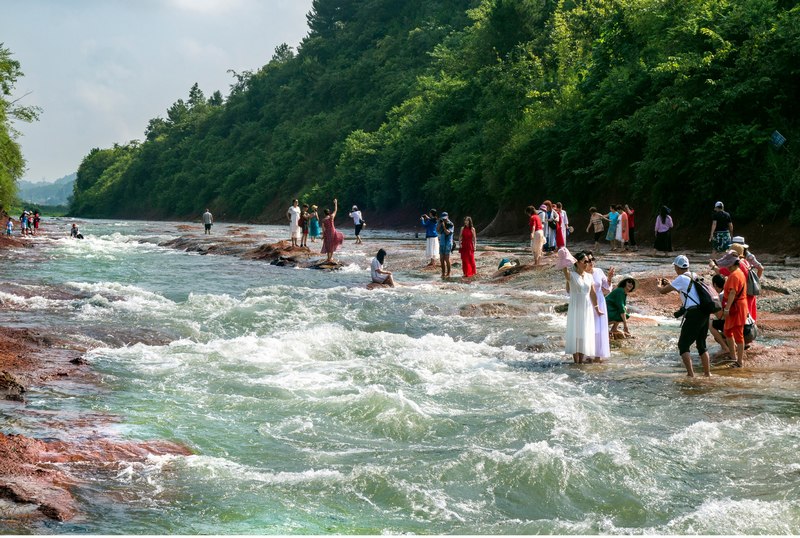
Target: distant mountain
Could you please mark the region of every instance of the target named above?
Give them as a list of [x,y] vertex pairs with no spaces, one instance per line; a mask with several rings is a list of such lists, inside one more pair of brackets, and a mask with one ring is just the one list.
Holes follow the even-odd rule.
[[69,198],[73,193],[73,187],[77,174],[72,173],[57,180],[51,183],[36,183],[22,180],[18,182],[18,196],[21,201],[37,204],[52,206],[66,206],[69,202]]

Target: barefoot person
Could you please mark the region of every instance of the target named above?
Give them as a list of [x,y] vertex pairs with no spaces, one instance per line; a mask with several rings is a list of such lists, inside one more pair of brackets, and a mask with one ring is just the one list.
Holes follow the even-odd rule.
[[360,244],[363,242],[360,237],[361,232],[364,226],[364,222],[362,217],[362,213],[355,204],[353,205],[350,214],[349,212],[349,217],[353,219],[354,223],[355,239],[356,239],[355,243]]
[[384,249],[380,249],[371,263],[371,274],[372,282],[374,283],[387,285],[391,287],[395,287],[395,283],[393,279],[392,272],[384,270],[384,266],[385,258],[387,253]]
[[535,207],[531,205],[526,208],[526,213],[529,217],[529,223],[531,246],[535,266],[540,265],[545,241],[543,229],[543,223]]
[[732,243],[732,239],[733,227],[731,215],[725,211],[723,202],[717,201],[714,207],[714,212],[712,216],[712,222],[710,232],[709,241],[712,246],[712,253],[717,252],[723,253],[728,251]]
[[[566,280],[565,287],[570,296],[569,300],[565,341],[565,352],[573,357],[574,363],[579,364],[584,363],[586,358],[596,355],[595,344],[595,325],[594,312],[602,314],[599,307],[593,283],[590,256],[585,252],[579,252],[575,257],[575,261],[571,268],[563,267],[563,272]],[[562,248],[559,253],[566,250]]]
[[623,324],[623,334],[626,338],[631,336],[628,328],[627,321],[629,318],[627,310],[627,296],[635,290],[636,282],[633,278],[628,277],[621,280],[617,287],[608,294],[605,299],[608,315],[608,320],[610,324],[610,333],[613,335],[617,333],[617,329],[620,322]]
[[334,209],[332,213],[327,207],[324,211],[325,216],[322,223],[323,233],[323,237],[321,253],[327,255],[326,263],[332,263],[335,251],[342,245],[344,238],[342,232],[337,231],[335,227],[334,222],[338,209],[338,200],[334,198]]
[[590,215],[590,221],[585,231],[589,232],[592,228],[594,240],[594,252],[600,253],[600,241],[603,236],[604,228],[603,220],[608,220],[605,216],[598,212],[596,207],[592,207],[589,209]]
[[213,218],[212,214],[208,208],[207,208],[205,212],[202,216],[202,220],[204,225],[204,234],[211,235],[211,228],[213,224]]
[[673,267],[677,276],[671,283],[665,279],[660,279],[657,289],[662,295],[675,291],[679,293],[684,317],[678,342],[678,349],[682,360],[686,368],[688,377],[694,377],[694,370],[690,353],[690,346],[694,343],[700,356],[705,377],[710,377],[710,360],[706,345],[709,323],[709,315],[699,310],[700,298],[693,279],[694,275],[689,272],[689,259],[683,255],[678,255],[673,262]]
[[298,238],[300,234],[300,229],[299,222],[301,213],[301,209],[299,206],[299,200],[294,199],[291,206],[287,211],[286,215],[289,222],[291,246],[296,248],[298,245]]
[[426,256],[430,261],[428,266],[435,266],[438,259],[439,261],[439,243],[437,231],[437,209],[431,209],[428,214],[423,214],[420,219],[421,225],[425,228],[426,240]]
[[442,212],[437,226],[437,230],[439,242],[439,249],[441,273],[443,278],[450,277],[451,267],[450,256],[453,248],[454,234],[454,223],[449,220],[448,212]]
[[463,275],[466,279],[475,276],[477,272],[475,257],[477,234],[470,216],[464,218],[464,225],[460,232],[459,241]]

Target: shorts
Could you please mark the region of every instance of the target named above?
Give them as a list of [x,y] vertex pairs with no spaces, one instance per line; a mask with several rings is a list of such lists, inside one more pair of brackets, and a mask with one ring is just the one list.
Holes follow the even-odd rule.
[[696,344],[697,352],[701,355],[707,351],[706,340],[708,334],[709,322],[709,316],[701,311],[699,308],[690,308],[686,312],[681,329],[678,345],[679,354],[689,353],[692,343]]
[[732,339],[736,343],[744,343],[744,325],[733,325],[735,326],[726,327],[724,332],[725,337]]
[[437,236],[432,237],[426,237],[426,258],[430,259],[434,259],[439,258],[439,241]]
[[599,242],[604,235],[604,231],[602,230],[594,233],[594,240],[595,242]]
[[713,319],[711,323],[711,326],[716,330],[721,333],[724,331],[724,327],[725,321],[724,319]]
[[714,249],[718,252],[726,252],[730,247],[732,243],[730,232],[726,230],[715,232],[712,241],[712,245]]
[[448,256],[451,254],[453,247],[453,242],[449,241],[440,241],[439,248],[439,252],[440,256]]
[[358,224],[356,225],[355,226],[355,235],[357,238],[360,234],[363,228],[363,224]]
[[212,226],[212,224],[210,223],[206,223],[205,225],[204,223],[205,231],[210,231]]

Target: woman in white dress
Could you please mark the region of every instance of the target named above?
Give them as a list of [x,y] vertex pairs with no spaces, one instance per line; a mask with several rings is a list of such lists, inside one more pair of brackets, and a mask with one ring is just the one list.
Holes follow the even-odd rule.
[[598,308],[594,310],[595,334],[595,345],[594,362],[599,362],[604,358],[609,358],[611,354],[610,349],[608,322],[608,317],[605,299],[605,295],[611,291],[611,284],[615,271],[614,266],[609,269],[608,276],[598,267],[594,267],[594,258],[591,252],[587,256],[590,262],[588,267],[592,274],[594,287]]
[[565,343],[565,350],[567,354],[571,354],[575,363],[582,364],[586,357],[591,357],[595,355],[595,323],[593,311],[600,313],[595,292],[590,260],[591,256],[585,252],[580,252],[575,257],[576,261],[571,268],[563,268],[566,281],[566,289],[570,296],[569,302]]

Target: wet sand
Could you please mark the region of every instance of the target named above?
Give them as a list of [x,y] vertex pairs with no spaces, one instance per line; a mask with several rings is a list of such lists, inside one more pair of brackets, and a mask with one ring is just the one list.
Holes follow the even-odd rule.
[[[14,520],[47,517],[64,522],[81,511],[69,490],[78,480],[58,469],[56,463],[78,461],[98,465],[119,461],[141,461],[153,454],[189,454],[188,448],[164,441],[133,443],[111,438],[104,427],[116,418],[102,415],[80,416],[66,411],[42,418],[66,434],[60,440],[41,440],[0,433],[0,514]],[[423,279],[442,286],[481,284],[515,290],[536,290],[557,294],[564,293],[564,275],[554,267],[555,255],[546,256],[540,266],[534,267],[524,238],[495,240],[479,237],[476,255],[478,275],[470,279],[462,278],[459,252],[453,252],[451,278],[441,278],[439,266],[428,266],[424,256],[424,239],[379,239],[380,231],[370,230],[362,245],[355,245],[350,236],[335,257],[342,266],[353,262],[365,267],[379,248],[387,249],[387,270],[403,271],[400,281],[412,274],[416,284]],[[33,387],[81,386],[87,392],[99,389],[98,380],[81,357],[86,350],[53,334],[47,334],[33,328],[21,329],[0,328],[0,392],[7,415],[25,412],[25,394]],[[760,338],[770,340],[769,346],[758,341],[748,350],[746,366],[735,374],[757,376],[761,370],[792,368],[797,360],[793,352],[800,332],[800,263],[791,258],[755,252],[765,267],[758,319]],[[162,246],[209,255],[224,255],[282,265],[334,270],[339,266],[318,266],[326,257],[318,253],[322,243],[310,243],[308,248],[297,248],[245,226],[228,226],[225,235],[204,235],[201,224],[179,226],[180,237]],[[615,283],[625,275],[637,279],[637,288],[627,301],[634,313],[629,324],[635,339],[638,327],[659,324],[652,316],[670,316],[680,303],[676,293],[663,297],[655,290],[659,277],[674,278],[670,257],[646,248],[637,252],[608,252],[595,253],[599,267],[606,271],[613,266],[616,270]],[[497,300],[464,306],[459,314],[471,317],[523,317],[529,312]],[[709,252],[683,251],[694,264],[693,270],[709,276]],[[0,237],[0,248],[37,247],[33,242],[17,237]],[[515,268],[498,272],[498,263],[505,257],[520,262]],[[573,252],[593,246],[587,242],[568,245]]]

